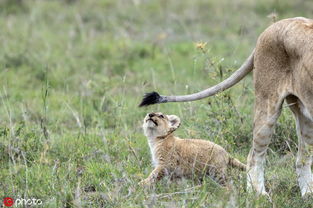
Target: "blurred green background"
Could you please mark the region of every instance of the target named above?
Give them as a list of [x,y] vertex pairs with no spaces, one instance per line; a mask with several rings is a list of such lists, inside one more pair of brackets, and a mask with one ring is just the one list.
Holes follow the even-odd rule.
[[[216,96],[192,103],[171,103],[141,108],[137,107],[144,93],[156,90],[165,95],[197,92],[215,84],[226,78],[239,67],[253,49],[258,36],[267,26],[280,19],[298,16],[313,17],[313,2],[309,0],[265,0],[261,1],[243,0],[200,0],[188,1],[146,0],[0,0],[0,160],[0,198],[4,196],[42,199],[44,207],[230,207],[311,207],[312,199],[302,200],[296,180],[294,166],[297,144],[294,122],[289,110],[285,108],[277,126],[269,151],[266,173],[266,185],[273,202],[263,198],[257,199],[245,191],[245,173],[232,172],[235,189],[230,193],[207,178],[200,187],[189,179],[174,183],[164,180],[152,190],[146,190],[136,184],[152,170],[149,148],[141,129],[142,121],[146,113],[153,111],[179,115],[183,123],[176,134],[183,138],[199,138],[213,141],[221,145],[234,156],[245,162],[252,140],[253,95],[252,74],[231,89]],[[198,49],[195,45],[200,42],[207,43],[203,50]]]

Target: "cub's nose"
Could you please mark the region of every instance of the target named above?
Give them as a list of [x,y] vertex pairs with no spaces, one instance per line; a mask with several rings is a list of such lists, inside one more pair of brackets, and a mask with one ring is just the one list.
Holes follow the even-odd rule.
[[151,113],[147,116],[152,117],[156,115],[153,113]]

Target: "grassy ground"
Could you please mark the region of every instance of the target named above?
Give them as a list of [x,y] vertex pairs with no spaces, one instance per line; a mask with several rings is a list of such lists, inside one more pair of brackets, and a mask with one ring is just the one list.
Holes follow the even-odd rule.
[[[142,108],[136,108],[144,92],[156,90],[163,94],[184,94],[198,91],[216,83],[230,75],[243,61],[253,49],[258,35],[273,21],[266,16],[276,11],[279,19],[296,16],[312,16],[313,2],[302,0],[289,1],[269,0],[255,2],[246,0],[229,1],[225,0],[166,1],[124,0],[70,0],[64,1],[4,0],[0,2],[0,78],[0,198],[5,196],[42,199],[45,207],[69,207],[73,206],[92,207],[267,207],[312,207],[312,199],[302,200],[297,184],[294,165],[297,146],[293,117],[285,107],[268,153],[266,176],[266,185],[272,198],[272,203],[264,198],[256,198],[245,191],[245,174],[233,171],[234,189],[230,194],[207,178],[202,185],[186,179],[174,184],[164,180],[152,190],[144,190],[136,184],[148,175],[152,168],[147,142],[141,131],[142,120],[145,114],[152,111],[159,111],[180,116],[183,123],[176,134],[184,138],[200,138],[213,141],[221,145],[234,156],[245,162],[251,144],[252,132],[253,89],[251,74],[234,88],[211,98],[191,103],[172,103]],[[205,51],[198,50],[194,43],[200,41],[207,42]]]

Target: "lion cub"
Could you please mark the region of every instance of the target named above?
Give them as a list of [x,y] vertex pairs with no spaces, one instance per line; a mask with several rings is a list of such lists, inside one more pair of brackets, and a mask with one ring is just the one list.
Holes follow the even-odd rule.
[[236,159],[231,157],[221,146],[209,141],[196,139],[181,139],[173,135],[173,133],[180,125],[180,118],[174,115],[165,115],[161,113],[148,113],[144,119],[143,128],[145,136],[147,136],[151,152],[153,164],[156,167],[148,177],[140,182],[141,185],[150,185],[156,182],[166,175],[172,178],[183,177],[191,178],[192,176],[196,176],[200,178],[205,175],[209,175],[215,180],[222,185],[226,185],[227,180],[226,175],[227,167],[232,166],[246,171],[246,166]]

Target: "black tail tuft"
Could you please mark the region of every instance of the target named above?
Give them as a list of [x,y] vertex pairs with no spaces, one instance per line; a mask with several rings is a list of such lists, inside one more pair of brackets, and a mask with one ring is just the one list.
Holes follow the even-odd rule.
[[140,103],[139,107],[141,107],[154,104],[159,103],[160,103],[161,99],[161,96],[156,92],[152,92],[150,93],[146,93],[143,98],[142,102]]

